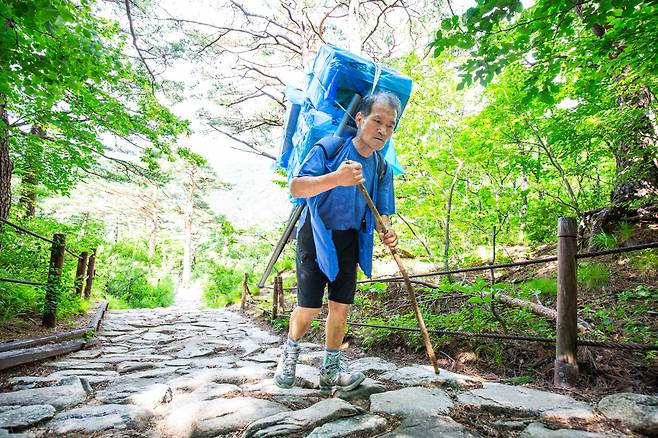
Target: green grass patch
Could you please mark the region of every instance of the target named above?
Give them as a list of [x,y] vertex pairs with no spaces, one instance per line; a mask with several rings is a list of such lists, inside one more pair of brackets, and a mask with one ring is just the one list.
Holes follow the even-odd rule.
[[606,264],[593,262],[595,263],[583,263],[578,266],[577,275],[577,280],[580,285],[592,291],[600,289],[604,287],[609,283],[610,271]]
[[544,277],[540,277],[538,278],[532,279],[519,284],[518,286],[520,295],[525,297],[540,296],[546,296],[555,297],[557,294],[557,288],[556,279]]
[[647,274],[658,274],[658,249],[651,249],[649,250],[644,250],[633,256],[631,260],[631,266],[641,272]]

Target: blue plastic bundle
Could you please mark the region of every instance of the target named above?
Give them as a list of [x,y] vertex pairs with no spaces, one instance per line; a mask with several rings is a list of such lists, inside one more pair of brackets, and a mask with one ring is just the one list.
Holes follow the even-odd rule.
[[398,95],[404,109],[411,93],[412,85],[411,79],[388,67],[378,65],[369,60],[342,49],[327,45],[322,45],[315,58],[312,73],[308,75],[308,81],[306,89],[307,96],[316,109],[341,118],[355,92],[364,97],[372,92],[385,91]]
[[[401,100],[402,110],[398,116],[398,121],[408,101],[412,86],[411,79],[388,67],[382,66],[345,50],[324,44],[319,50],[314,61],[312,72],[308,74],[306,88],[303,92],[287,86],[285,93],[290,105],[286,118],[282,143],[276,165],[286,170],[289,178],[300,164],[308,152],[317,141],[327,135],[337,135],[336,129],[346,115],[346,111],[354,95],[358,94],[364,97],[374,92],[385,91],[395,94]],[[395,173],[403,173],[402,167],[397,160],[392,138],[381,152],[386,160],[393,168]],[[304,201],[292,198],[293,205]]]

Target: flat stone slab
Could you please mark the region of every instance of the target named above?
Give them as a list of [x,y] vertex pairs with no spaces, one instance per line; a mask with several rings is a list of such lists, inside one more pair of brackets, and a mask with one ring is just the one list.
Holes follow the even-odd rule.
[[552,418],[574,417],[584,419],[592,418],[593,412],[592,407],[588,404],[564,395],[522,387],[493,383],[486,383],[483,388],[465,392],[457,395],[458,404],[466,405],[496,413],[505,413],[524,416],[530,416]]
[[261,381],[273,376],[273,371],[263,367],[244,367],[242,368],[221,368],[196,370],[189,374],[174,379],[168,382],[174,391],[187,390],[193,390],[211,382],[239,385]]
[[25,406],[40,404],[43,405],[51,405],[58,411],[68,407],[76,405],[85,401],[92,391],[88,383],[76,376],[72,376],[64,379],[53,386],[27,389],[5,393],[0,393],[0,406],[12,405]]
[[387,428],[387,422],[384,418],[374,415],[360,415],[341,419],[328,423],[314,429],[306,438],[333,438],[350,437],[356,434],[365,434],[373,436],[382,432]]
[[560,429],[554,430],[546,428],[542,423],[535,422],[530,424],[519,436],[519,438],[609,438],[615,435],[604,435],[580,430],[570,429]]
[[123,374],[142,370],[151,369],[159,366],[156,362],[152,362],[130,361],[127,361],[116,364],[116,371],[121,374]]
[[294,386],[289,389],[284,389],[277,386],[272,378],[260,382],[241,385],[241,389],[245,392],[251,392],[264,393],[270,395],[280,395],[302,397],[312,395],[316,395],[320,392],[316,389],[311,389]]
[[91,384],[96,384],[110,382],[116,379],[119,375],[116,371],[106,370],[62,370],[49,374],[46,379],[58,381],[71,376],[77,376],[84,379]]
[[658,435],[658,397],[631,393],[620,393],[606,396],[598,403],[598,410],[606,417],[613,420],[617,420],[627,425],[633,430],[650,435]]
[[252,437],[259,438],[290,434],[297,433],[317,427],[325,423],[341,418],[353,416],[361,413],[360,409],[340,399],[328,399],[317,403],[308,408],[295,411],[284,412],[260,419],[250,424],[245,431],[243,437],[248,438]]
[[163,424],[167,431],[175,436],[190,437],[214,437],[240,430],[249,424],[262,418],[270,416],[287,411],[287,408],[277,403],[267,400],[245,397],[237,397],[235,398],[220,398],[201,402],[172,405],[168,411]]
[[298,363],[307,365],[318,368],[322,365],[325,356],[325,352],[320,350],[321,351],[314,351],[302,352],[299,356]]
[[167,384],[156,383],[158,384],[153,384],[145,388],[138,392],[134,393],[127,398],[128,403],[148,409],[153,409],[162,404],[167,404],[172,400],[173,396],[171,388]]
[[[165,385],[160,382],[147,379],[121,378],[113,382],[102,390],[96,392],[95,399],[104,403],[111,404],[122,404],[131,402],[131,397],[136,396],[132,400],[136,403],[148,403],[145,401],[153,397],[158,398],[154,395],[163,390],[162,398],[164,399],[166,388],[170,388],[170,385]],[[148,398],[139,398],[140,394],[148,395]]]
[[421,415],[415,415],[405,419],[397,429],[387,434],[379,436],[382,438],[427,438],[431,437],[454,438],[480,438],[479,434],[468,429],[447,416]]
[[232,393],[240,393],[243,391],[239,386],[231,384],[224,384],[211,383],[198,388],[189,394],[190,399],[194,401],[199,401],[210,400],[222,397],[227,394]]
[[68,361],[60,361],[47,364],[51,367],[55,368],[59,370],[110,370],[114,367],[110,364],[101,362],[79,361],[70,360]]
[[303,388],[312,389],[319,389],[319,376],[320,374],[319,369],[308,365],[301,364],[297,364],[296,368],[295,379],[295,386]]
[[389,391],[371,395],[370,398],[370,411],[373,413],[385,413],[405,417],[424,414],[433,415],[447,414],[453,405],[453,401],[443,390],[436,388],[412,387],[393,391]]
[[11,433],[4,429],[0,429],[0,438],[28,438],[28,435]]
[[420,385],[431,385],[440,386],[444,385],[459,388],[469,388],[482,386],[482,380],[470,376],[453,373],[449,371],[441,369],[439,375],[436,374],[431,366],[416,365],[402,368],[384,373],[379,376],[379,379],[389,381],[403,385],[409,385],[413,386]]
[[153,415],[149,410],[133,405],[124,405],[108,404],[97,406],[87,406],[63,412],[55,416],[48,425],[49,431],[58,434],[64,434],[74,432],[80,432],[91,433],[105,430],[114,429],[122,430],[139,428],[144,426]]
[[14,407],[0,412],[0,428],[12,428],[23,429],[53,417],[56,411],[52,405],[34,405],[30,406]]
[[386,391],[386,387],[377,381],[367,378],[358,387],[350,391],[337,390],[334,394],[334,396],[347,401],[368,400],[372,394],[382,393]]
[[355,360],[350,363],[350,369],[352,372],[373,373],[380,374],[384,372],[393,371],[397,369],[397,366],[394,364],[377,357],[366,357]]
[[95,349],[97,350],[83,350],[73,353],[67,355],[66,357],[70,359],[94,359],[99,357],[102,353],[102,351]]

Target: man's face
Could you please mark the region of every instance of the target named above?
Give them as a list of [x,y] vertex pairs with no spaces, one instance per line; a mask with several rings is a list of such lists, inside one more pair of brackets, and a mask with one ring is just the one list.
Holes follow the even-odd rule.
[[377,101],[373,104],[371,113],[366,117],[360,112],[356,115],[355,119],[358,130],[357,136],[367,147],[373,151],[381,150],[392,135],[397,117],[397,112],[386,103],[381,101]]

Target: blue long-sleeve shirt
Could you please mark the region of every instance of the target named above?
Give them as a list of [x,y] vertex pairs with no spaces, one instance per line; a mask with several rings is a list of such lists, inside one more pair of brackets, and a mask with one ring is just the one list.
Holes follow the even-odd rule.
[[[359,267],[370,278],[372,269],[373,237],[375,226],[375,219],[357,186],[341,186],[306,199],[308,207],[304,209],[300,218],[300,223],[304,223],[306,215],[310,213],[311,223],[316,249],[318,266],[331,282],[335,279],[338,273],[338,261],[335,247],[332,238],[331,230],[357,229],[359,237]],[[391,166],[387,166],[386,172],[380,182],[377,176],[377,160],[382,158],[374,154],[367,158],[360,155],[350,138],[333,158],[326,159],[323,148],[318,146],[313,147],[294,174],[294,177],[311,176],[320,176],[337,170],[342,162],[349,160],[361,163],[366,188],[381,215],[395,214],[395,204],[393,186],[393,171]]]

